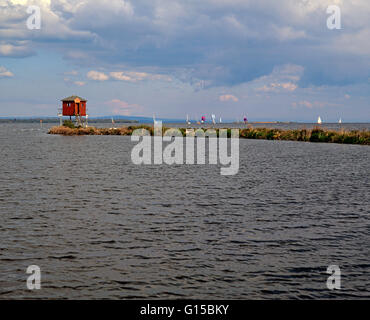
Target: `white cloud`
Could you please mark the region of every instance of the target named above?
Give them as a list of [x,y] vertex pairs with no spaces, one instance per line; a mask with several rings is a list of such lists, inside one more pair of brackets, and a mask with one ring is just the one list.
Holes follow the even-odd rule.
[[302,66],[290,64],[285,64],[287,65],[277,66],[273,69],[272,73],[266,76],[261,77],[253,82],[257,86],[256,91],[269,92],[291,92],[295,91],[298,87],[297,83],[301,78],[304,72],[304,68]]
[[26,41],[13,41],[13,43],[6,42],[1,40],[0,45],[0,56],[7,57],[25,57],[33,54],[32,50],[27,46],[28,42]]
[[155,74],[143,72],[129,71],[125,72],[121,71],[116,71],[118,72],[110,72],[111,79],[112,78],[116,80],[134,82],[146,80],[155,80],[170,81],[173,79],[169,76],[159,74]]
[[306,32],[303,30],[296,30],[291,27],[285,27],[287,26],[282,27],[274,26],[273,29],[276,37],[281,41],[287,41],[299,39],[303,39],[307,37]]
[[231,101],[236,102],[240,101],[239,100],[237,97],[231,94],[227,94],[219,96],[219,100],[223,102]]
[[282,89],[286,91],[294,91],[299,87],[295,84],[290,82],[285,82],[287,83],[270,83],[269,85],[265,85],[262,87],[256,89],[256,91],[271,92],[279,92],[281,88]]
[[70,71],[64,72],[65,75],[70,75],[75,76],[79,73],[75,70]]
[[[52,2],[49,0],[30,0],[26,1],[20,0],[14,0],[8,1],[4,0],[0,0],[0,38],[7,40],[17,39],[21,41],[28,41],[27,47],[29,51],[33,42],[40,42],[41,45],[49,40],[67,42],[78,40],[82,42],[89,40],[93,40],[95,36],[91,31],[74,29],[70,24],[71,20],[66,17],[63,12],[60,12],[54,9],[54,4],[70,2],[71,3],[76,2],[69,0],[57,0]],[[41,7],[41,29],[37,30],[28,30],[26,27],[26,22],[30,15],[27,13],[26,8],[30,5],[35,5]],[[11,50],[7,49],[10,55]]]
[[87,78],[91,80],[100,81],[105,81],[109,79],[109,76],[105,74],[102,72],[92,70],[87,73]]
[[[70,79],[69,77],[65,77],[64,80],[67,84],[72,85],[79,86],[83,86],[87,83],[85,81]],[[72,72],[72,75],[71,72],[67,72],[64,74],[69,74],[73,76],[77,74],[77,73]]]
[[295,107],[298,106],[302,106],[308,108],[312,108],[313,106],[313,104],[311,102],[307,101],[303,100],[305,101],[301,101],[297,103],[293,102],[293,104],[291,104]]
[[105,81],[111,79],[119,81],[136,82],[145,80],[160,81],[172,81],[172,78],[169,76],[159,74],[155,74],[143,72],[129,71],[124,72],[122,71],[113,71],[108,74],[98,71],[92,70],[87,73],[87,78],[91,80],[100,81]]
[[14,75],[14,74],[5,68],[6,67],[0,66],[0,78],[6,78],[13,77]]
[[112,113],[116,115],[121,115],[128,116],[133,114],[137,115],[141,114],[144,108],[140,105],[136,104],[130,104],[127,102],[117,99],[113,99],[104,103],[109,107],[109,108]]
[[318,108],[332,107],[336,107],[340,106],[340,104],[323,101],[315,101],[311,102],[306,100],[302,100],[304,101],[294,102],[291,104],[293,108],[300,107],[309,108],[307,109]]
[[121,81],[134,81],[130,76],[126,75],[122,72],[110,72],[110,75],[113,79]]
[[[355,32],[347,34],[346,33],[339,35],[334,42],[335,47],[342,52],[348,52],[357,56],[370,56],[370,41],[364,41],[364,39],[370,39],[370,26],[366,29],[361,29]],[[370,17],[370,10],[369,15]]]

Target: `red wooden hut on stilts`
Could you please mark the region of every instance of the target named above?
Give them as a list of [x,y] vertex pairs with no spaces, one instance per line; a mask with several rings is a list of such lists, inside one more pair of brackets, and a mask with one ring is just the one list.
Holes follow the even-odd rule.
[[62,107],[62,116],[69,116],[71,121],[73,115],[74,116],[77,124],[82,126],[83,124],[83,118],[81,117],[85,117],[86,123],[87,126],[87,121],[86,104],[87,100],[75,95],[72,96],[68,97],[61,100],[63,104]]

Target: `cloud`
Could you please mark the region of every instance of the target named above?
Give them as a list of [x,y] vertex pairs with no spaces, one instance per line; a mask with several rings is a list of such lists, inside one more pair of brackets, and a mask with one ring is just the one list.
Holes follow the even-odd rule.
[[110,72],[110,75],[112,79],[122,81],[136,82],[146,80],[157,80],[168,81],[172,81],[172,78],[169,76],[159,74],[155,74],[144,72],[129,71],[125,72],[121,71],[118,71],[114,72]]
[[311,102],[307,101],[301,101],[297,103],[295,102],[293,102],[292,105],[293,107],[302,106],[308,108],[312,108],[313,106],[313,104]]
[[300,107],[304,107],[309,109],[316,108],[335,107],[341,106],[340,104],[336,103],[327,102],[323,101],[316,101],[310,102],[306,100],[302,100],[304,101],[294,102],[291,104],[293,108]]
[[129,104],[128,102],[122,101],[118,99],[114,99],[109,101],[105,102],[106,105],[108,105],[112,113],[116,115],[122,115],[127,116],[135,114],[136,115],[140,115],[142,112],[144,108],[140,105],[136,104]]
[[236,102],[240,101],[239,100],[236,96],[230,94],[227,94],[219,96],[219,100],[223,102],[231,101]]
[[[77,41],[81,43],[85,43],[94,39],[95,35],[88,30],[82,30],[74,29],[70,24],[70,18],[65,15],[67,12],[61,12],[55,9],[61,3],[68,3],[71,5],[77,5],[77,0],[58,0],[54,1],[46,0],[0,0],[0,38],[7,42],[15,40],[23,42],[25,47],[23,48],[9,48],[15,44],[6,44],[5,50],[8,56],[19,56],[21,50],[30,54],[34,47],[40,48],[52,45],[56,49],[61,46],[60,43],[72,43]],[[29,5],[35,5],[41,8],[41,29],[37,30],[28,30],[25,23],[30,16],[26,10]]]
[[160,81],[172,81],[172,78],[169,76],[158,74],[154,74],[143,72],[129,71],[125,72],[121,71],[113,71],[108,74],[110,75],[98,71],[92,70],[87,73],[87,78],[91,80],[100,81],[106,81],[110,79],[119,81],[136,82],[145,80]]
[[91,80],[100,81],[105,81],[109,79],[109,78],[110,77],[102,72],[100,72],[92,70],[87,73],[87,78]]
[[34,53],[27,45],[27,41],[20,42],[15,41],[13,44],[8,42],[1,41],[0,44],[0,56],[5,57],[13,57],[18,58],[27,57],[33,55]]
[[[145,74],[155,69],[159,75],[174,77],[195,84],[200,82],[207,83],[207,88],[214,86],[232,86],[253,81],[270,74],[275,67],[289,63],[304,67],[305,73],[295,85],[303,86],[342,85],[364,82],[370,77],[369,44],[370,26],[369,22],[370,4],[369,0],[303,0],[299,1],[285,0],[228,0],[211,0],[193,1],[171,0],[149,1],[135,0],[92,0],[88,1],[70,0],[49,0],[17,1],[0,0],[0,37],[3,42],[0,54],[13,57],[24,57],[44,48],[62,53],[64,57],[77,65],[93,68],[101,66],[108,70],[118,70],[123,66],[129,69],[141,69]],[[343,29],[331,31],[326,28],[326,7],[334,3],[341,6]],[[40,30],[29,30],[24,26],[28,16],[24,7],[32,3],[42,8],[42,26]],[[145,79],[124,72],[111,77],[120,81],[141,81]]]
[[83,81],[74,81],[73,83],[78,86],[84,86],[86,83]]
[[70,75],[74,76],[78,75],[78,72],[75,70],[70,71],[64,72],[65,75]]
[[130,77],[131,76],[126,75],[122,72],[110,72],[110,75],[113,79],[121,81],[133,81],[135,80]]
[[1,66],[0,67],[0,78],[7,78],[12,77],[15,75],[12,72],[8,71],[5,67]]
[[282,89],[288,91],[295,91],[298,87],[297,85],[293,83],[288,82],[286,83],[271,83],[268,85],[264,85],[263,87],[255,89],[257,90],[255,91],[272,92],[279,92],[281,88]]
[[295,91],[298,87],[298,83],[302,76],[304,72],[304,68],[302,66],[290,64],[285,65],[276,66],[270,74],[259,78],[254,81],[254,85],[258,87],[255,88],[256,91],[269,92],[276,92],[274,93],[283,92],[291,92]]
[[[79,86],[83,86],[87,83],[84,81],[76,79],[79,74],[79,72],[75,70],[70,70],[72,71],[67,71],[63,73],[63,74],[68,77],[64,77],[64,80],[67,84],[72,85]],[[90,78],[94,80],[99,80],[99,75],[96,75],[93,70],[93,73],[90,74]]]
[[303,39],[307,37],[306,32],[302,30],[296,30],[291,27],[283,26],[285,27],[280,27],[274,26],[273,28],[275,32],[277,39],[279,39],[281,41],[287,42],[291,40]]

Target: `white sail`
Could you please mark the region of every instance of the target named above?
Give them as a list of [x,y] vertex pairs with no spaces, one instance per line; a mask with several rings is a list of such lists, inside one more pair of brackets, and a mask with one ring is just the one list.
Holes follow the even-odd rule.
[[320,116],[319,115],[317,122],[318,124],[322,124],[322,120]]
[[222,120],[220,116],[219,121],[219,123],[222,123]]
[[158,122],[155,117],[155,114],[153,114],[153,123],[155,124],[159,123]]
[[187,114],[186,118],[186,122],[187,124],[191,124],[190,119],[189,121],[189,117]]
[[112,127],[109,129],[116,129],[114,125],[115,123],[114,118],[113,120],[113,116],[111,119],[112,123]]
[[215,124],[216,123],[215,119],[215,115],[213,114],[211,115],[212,121],[212,123]]
[[342,119],[340,117],[339,122],[340,125],[342,123]]

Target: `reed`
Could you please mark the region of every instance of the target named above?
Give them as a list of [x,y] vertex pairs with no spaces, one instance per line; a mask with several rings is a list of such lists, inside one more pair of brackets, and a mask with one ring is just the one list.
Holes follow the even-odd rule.
[[[332,143],[353,144],[370,145],[370,130],[354,130],[350,131],[342,130],[338,131],[332,130],[328,130],[318,127],[311,129],[304,129],[286,130],[270,128],[254,128],[250,127],[245,129],[240,129],[240,138],[253,139],[278,140],[317,142]],[[139,129],[147,129],[152,136],[154,131],[152,126],[139,125],[117,128],[97,128],[93,127],[83,128],[73,128],[62,126],[53,127],[49,130],[48,134],[57,134],[69,136],[74,135],[118,135],[127,136],[131,135],[134,130]],[[186,128],[178,128],[184,137],[186,133]],[[231,137],[231,129],[227,129],[227,136]],[[163,127],[163,133],[169,128]],[[219,129],[215,129],[218,137],[219,133]]]
[[315,128],[310,130],[305,129],[295,130],[270,129],[266,128],[249,128],[247,129],[242,129],[240,133],[241,137],[249,139],[256,139],[279,140],[299,141],[314,142],[336,143],[353,144],[370,145],[370,131],[366,130],[341,131],[327,130],[319,128]]

